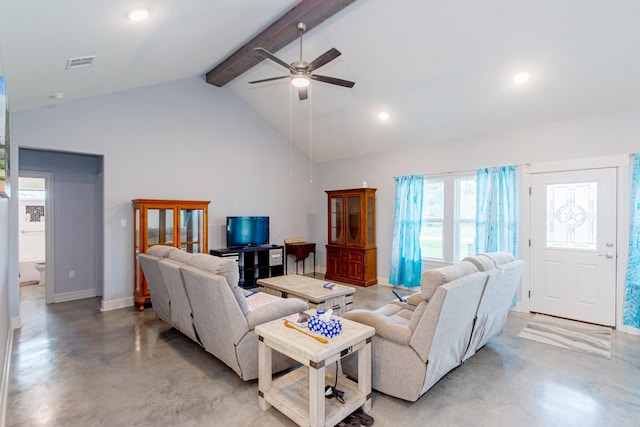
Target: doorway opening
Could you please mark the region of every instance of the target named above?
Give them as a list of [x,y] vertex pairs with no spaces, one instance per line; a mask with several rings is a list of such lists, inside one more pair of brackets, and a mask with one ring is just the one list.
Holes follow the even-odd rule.
[[52,228],[50,214],[52,210],[50,204],[50,174],[34,172],[21,172],[19,178],[18,194],[19,206],[18,224],[19,228],[19,266],[20,288],[22,292],[24,286],[36,286],[44,288],[47,303],[52,302],[51,294],[53,287],[51,269],[53,262],[50,240]]

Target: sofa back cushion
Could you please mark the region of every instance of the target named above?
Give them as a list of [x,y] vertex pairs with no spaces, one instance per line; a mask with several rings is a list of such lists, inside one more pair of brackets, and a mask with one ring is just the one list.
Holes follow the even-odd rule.
[[191,303],[187,294],[180,269],[183,264],[174,261],[170,259],[163,259],[158,262],[158,266],[167,288],[171,303],[171,317],[173,326],[195,341],[199,343],[193,324]]
[[146,254],[139,254],[138,259],[143,271],[150,293],[153,308],[158,318],[172,325],[170,305],[170,297],[165,283],[159,268],[158,263],[162,258],[157,257]]
[[178,263],[185,264],[188,260],[193,254],[189,253],[186,252],[174,247],[171,247],[166,257],[167,258],[173,260],[173,261]]
[[231,259],[213,256],[206,254],[199,253],[197,254],[191,254],[186,260],[185,264],[189,265],[202,270],[224,277],[236,300],[244,316],[250,311],[244,293],[238,284],[239,280],[239,272],[238,267],[235,261]]
[[440,286],[427,306],[411,338],[410,345],[427,365],[427,375],[421,394],[448,372],[460,364],[470,341],[475,315],[487,277],[487,273],[477,272],[465,276]]
[[487,257],[489,258],[494,262],[496,266],[498,266],[514,261],[514,258],[510,253],[506,252],[493,252],[491,253],[485,253],[478,255],[481,256]]
[[168,256],[168,255],[172,250],[173,249],[178,249],[171,246],[161,245],[156,245],[149,247],[146,252],[149,255],[154,256],[160,258],[164,258]]
[[431,299],[439,287],[464,276],[478,272],[478,270],[473,263],[467,261],[463,261],[454,264],[426,271],[421,278],[421,288],[422,298],[427,301]]
[[461,261],[469,262],[475,265],[478,270],[485,272],[489,271],[495,268],[496,264],[492,259],[486,256],[478,255],[474,256],[466,257]]
[[237,373],[241,375],[236,353],[236,347],[242,338],[247,334],[248,330],[246,319],[235,302],[235,298],[228,287],[223,282],[227,281],[224,277],[187,265],[182,265],[181,270],[187,292],[192,303],[194,325],[205,349],[229,366]]

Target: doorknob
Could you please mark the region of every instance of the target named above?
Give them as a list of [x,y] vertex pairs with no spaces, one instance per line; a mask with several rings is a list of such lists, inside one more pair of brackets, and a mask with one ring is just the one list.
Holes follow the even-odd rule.
[[606,252],[608,253],[602,254],[598,254],[598,256],[603,256],[609,259],[614,257],[614,254],[612,253]]

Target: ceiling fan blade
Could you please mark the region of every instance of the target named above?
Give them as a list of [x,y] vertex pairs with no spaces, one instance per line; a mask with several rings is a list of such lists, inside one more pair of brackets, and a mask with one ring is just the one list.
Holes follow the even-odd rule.
[[265,82],[282,79],[291,77],[289,76],[278,76],[280,77],[275,77],[258,80],[254,81],[251,81],[248,83],[252,84]]
[[355,85],[355,82],[350,81],[337,78],[319,75],[312,75],[314,74],[310,75],[311,79],[312,79],[327,83],[341,86],[351,88]]
[[258,52],[267,58],[292,71],[296,72],[297,70],[293,68],[290,64],[288,64],[277,57],[265,49],[261,47],[257,47],[253,49]]
[[334,48],[332,48],[326,52],[315,59],[309,64],[309,71],[313,71],[323,66],[334,59],[341,55],[341,52]]
[[298,88],[298,92],[299,100],[306,100],[308,97],[308,92],[306,87],[300,87],[302,88]]

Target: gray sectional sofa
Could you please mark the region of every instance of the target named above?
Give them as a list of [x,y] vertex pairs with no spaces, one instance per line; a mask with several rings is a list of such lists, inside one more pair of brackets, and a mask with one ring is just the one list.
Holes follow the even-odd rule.
[[[345,313],[343,317],[372,326],[377,330],[372,340],[372,387],[376,390],[409,401],[415,401],[450,371],[472,356],[493,337],[500,333],[505,324],[525,263],[521,260],[514,260],[510,254],[500,252],[479,255],[448,266],[427,271],[421,277],[421,291],[413,294],[404,302],[394,301],[375,311],[355,310]],[[342,359],[342,369],[346,375],[357,378],[357,354]]]
[[[150,247],[146,254],[139,254],[138,258],[149,287],[153,307],[158,317],[182,332],[232,369],[245,381],[258,378],[258,336],[253,332],[256,325],[280,318],[308,309],[307,303],[297,298],[281,298],[259,292],[250,292],[238,286],[238,268],[235,261],[204,254],[191,254],[172,247],[158,245]],[[292,366],[297,362],[276,352],[273,357],[273,372],[279,372]]]

